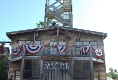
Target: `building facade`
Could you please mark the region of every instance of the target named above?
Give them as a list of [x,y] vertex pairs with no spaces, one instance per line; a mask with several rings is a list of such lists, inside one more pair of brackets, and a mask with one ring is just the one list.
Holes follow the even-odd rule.
[[9,76],[12,76],[13,80],[106,80],[106,73],[105,58],[104,45],[103,40],[106,38],[107,34],[105,33],[92,31],[79,29],[74,28],[60,27],[54,26],[56,27],[40,28],[39,28],[24,30],[13,32],[8,32],[7,35],[11,40],[12,42],[12,51],[10,63],[10,69]]

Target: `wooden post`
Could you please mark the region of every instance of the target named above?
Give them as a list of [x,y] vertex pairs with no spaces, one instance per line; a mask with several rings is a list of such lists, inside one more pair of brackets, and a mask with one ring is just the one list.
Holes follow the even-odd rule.
[[22,58],[21,67],[21,73],[20,80],[23,80],[23,76],[24,72],[23,74],[24,70],[23,72],[24,68],[24,58]]
[[40,60],[40,80],[42,80],[43,68],[43,60]]
[[34,34],[33,45],[35,42],[36,35],[34,31]]
[[21,67],[20,80],[23,80],[24,68],[24,60],[25,50],[23,49],[25,49],[23,45],[22,50],[21,57],[22,55]]
[[74,67],[73,68],[74,64],[74,60],[72,58],[71,66],[71,70],[72,68],[71,73],[72,71],[71,76],[71,80],[73,80],[74,76],[73,78],[74,69],[73,71]]
[[89,80],[94,80],[94,73],[93,64],[93,60],[90,60],[90,77],[91,79]]
[[91,56],[90,65],[90,76],[91,80],[94,80],[94,70],[92,56],[93,58],[92,46],[90,49],[90,58]]

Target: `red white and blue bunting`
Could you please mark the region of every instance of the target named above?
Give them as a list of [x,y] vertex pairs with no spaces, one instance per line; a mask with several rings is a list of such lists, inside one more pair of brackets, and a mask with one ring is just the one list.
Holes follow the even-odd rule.
[[58,51],[58,52],[62,53],[66,50],[66,46],[62,46],[56,45],[56,47]]
[[103,54],[101,49],[94,49],[95,53],[98,58],[102,58],[101,57]]
[[21,51],[22,46],[17,45],[19,46],[12,48],[12,53],[15,55],[13,56],[18,56],[18,55]]
[[25,45],[25,48],[29,55],[30,54],[36,54],[41,51],[41,50],[43,46],[41,45]]
[[85,55],[87,55],[87,54],[90,50],[90,46],[82,46],[82,50]]

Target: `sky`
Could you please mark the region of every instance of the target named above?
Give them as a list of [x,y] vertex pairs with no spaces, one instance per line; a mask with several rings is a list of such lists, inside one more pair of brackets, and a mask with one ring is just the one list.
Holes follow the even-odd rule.
[[[106,39],[105,37],[104,44],[105,52],[106,64],[106,68],[107,72],[109,71],[109,67],[111,67],[115,69],[118,69],[118,63],[117,65],[118,55],[117,47],[118,35],[117,37],[118,32],[116,28],[117,28],[118,24],[118,0],[72,0],[73,8],[73,27],[75,28],[89,30],[94,31],[107,33],[108,35]],[[36,23],[37,23],[44,20],[45,2],[45,0],[0,0],[0,41],[7,41],[9,40],[6,35],[6,32],[16,31],[30,29],[36,28]],[[53,1],[55,0],[51,0]]]

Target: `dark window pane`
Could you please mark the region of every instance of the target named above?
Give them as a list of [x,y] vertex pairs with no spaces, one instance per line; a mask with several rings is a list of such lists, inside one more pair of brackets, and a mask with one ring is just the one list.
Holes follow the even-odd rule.
[[24,74],[24,79],[31,78],[32,76],[32,75],[31,71],[25,71]]
[[30,60],[26,60],[25,63],[25,70],[31,70],[32,66],[32,61]]

